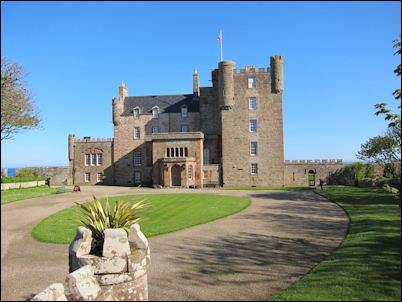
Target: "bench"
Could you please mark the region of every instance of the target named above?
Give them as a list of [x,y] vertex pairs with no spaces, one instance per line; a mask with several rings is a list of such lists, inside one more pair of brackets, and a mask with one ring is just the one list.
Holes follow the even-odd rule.
[[56,194],[63,193],[65,193],[67,190],[64,186],[62,187],[57,187],[56,190]]

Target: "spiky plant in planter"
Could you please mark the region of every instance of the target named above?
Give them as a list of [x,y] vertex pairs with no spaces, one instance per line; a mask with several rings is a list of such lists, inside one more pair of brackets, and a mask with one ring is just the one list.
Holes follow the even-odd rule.
[[130,206],[127,202],[121,201],[117,201],[111,209],[108,199],[106,200],[105,207],[93,194],[93,201],[88,205],[86,205],[75,202],[82,210],[81,214],[84,215],[77,221],[87,228],[91,230],[93,239],[93,244],[91,250],[91,254],[102,256],[102,252],[104,240],[104,233],[105,229],[121,228],[130,233],[130,226],[139,221],[141,218],[138,214],[138,210],[144,207],[144,203],[145,199],[138,202]]

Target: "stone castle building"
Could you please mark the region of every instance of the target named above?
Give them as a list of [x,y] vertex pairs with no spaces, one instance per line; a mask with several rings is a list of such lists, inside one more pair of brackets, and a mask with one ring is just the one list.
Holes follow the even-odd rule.
[[315,185],[319,178],[324,179],[333,171],[343,166],[342,160],[320,161],[284,161],[282,95],[284,87],[283,74],[283,57],[277,55],[271,57],[270,67],[257,69],[253,66],[247,66],[237,71],[233,61],[221,61],[217,69],[212,69],[212,87],[200,87],[197,69],[193,75],[193,93],[180,95],[130,96],[123,81],[119,89],[119,97],[112,99],[114,135],[113,139],[92,139],[88,136],[77,140],[74,134],[69,134],[69,183],[83,183],[115,185],[169,186],[200,187],[216,185],[227,186],[267,186],[280,187],[286,185]]

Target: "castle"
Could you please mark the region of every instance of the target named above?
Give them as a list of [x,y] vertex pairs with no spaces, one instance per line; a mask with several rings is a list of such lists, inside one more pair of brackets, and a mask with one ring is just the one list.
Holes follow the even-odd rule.
[[112,100],[114,133],[114,139],[93,139],[86,137],[78,140],[74,134],[68,135],[69,173],[69,183],[83,183],[133,186],[137,185],[170,187],[175,186],[189,187],[222,186],[265,186],[280,187],[286,185],[315,185],[320,178],[324,180],[328,175],[343,166],[342,160],[288,161],[284,161],[282,103],[282,95],[284,87],[283,74],[283,57],[277,55],[270,58],[270,67],[257,69],[253,66],[247,66],[238,72],[234,61],[220,61],[217,69],[212,69],[212,87],[200,87],[197,69],[193,75],[193,93],[180,95],[130,96],[123,81],[119,89],[119,97]]

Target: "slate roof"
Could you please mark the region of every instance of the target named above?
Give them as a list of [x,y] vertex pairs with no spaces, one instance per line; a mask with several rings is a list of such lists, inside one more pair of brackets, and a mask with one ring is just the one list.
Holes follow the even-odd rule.
[[160,114],[165,113],[181,113],[181,107],[186,104],[189,112],[199,112],[199,101],[193,99],[193,94],[186,94],[184,95],[167,95],[145,96],[130,96],[125,98],[124,105],[124,110],[123,115],[132,115],[133,109],[138,106],[141,114],[152,114],[152,108],[158,105]]

